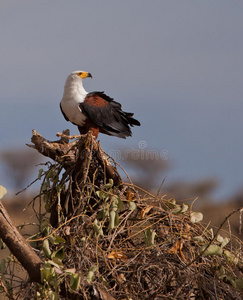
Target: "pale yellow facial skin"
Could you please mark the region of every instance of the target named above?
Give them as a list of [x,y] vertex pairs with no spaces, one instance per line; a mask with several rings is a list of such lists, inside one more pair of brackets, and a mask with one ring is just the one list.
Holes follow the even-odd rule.
[[81,72],[77,73],[77,76],[82,77],[80,78],[84,79],[88,77],[90,77],[90,73],[88,72]]

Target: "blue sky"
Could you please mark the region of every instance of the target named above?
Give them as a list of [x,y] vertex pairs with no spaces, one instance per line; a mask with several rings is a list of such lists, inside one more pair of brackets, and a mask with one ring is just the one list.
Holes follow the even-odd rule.
[[[100,135],[101,144],[107,152],[122,148],[137,148],[140,141],[146,141],[148,149],[166,150],[173,167],[167,174],[167,183],[177,180],[193,180],[210,176],[219,178],[220,184],[217,195],[226,196],[241,188],[243,181],[243,152],[242,129],[243,93],[242,89],[243,69],[242,57],[243,49],[242,31],[243,25],[242,11],[243,1],[210,0],[200,1],[165,1],[161,0],[145,1],[141,0],[125,1],[64,1],[60,0],[46,1],[11,1],[1,1],[0,20],[1,33],[0,78],[0,130],[1,138],[0,151],[7,148],[23,146],[30,141],[32,128],[50,140],[55,139],[55,133],[69,127],[73,134],[77,133],[76,127],[65,121],[59,110],[59,103],[62,96],[65,79],[70,72],[80,69],[92,72],[93,80],[87,79],[84,84],[87,91],[101,90],[122,103],[124,110],[135,112],[135,117],[141,121],[142,127],[133,129],[133,137],[125,140]],[[7,186],[9,181],[0,170],[0,184]]]

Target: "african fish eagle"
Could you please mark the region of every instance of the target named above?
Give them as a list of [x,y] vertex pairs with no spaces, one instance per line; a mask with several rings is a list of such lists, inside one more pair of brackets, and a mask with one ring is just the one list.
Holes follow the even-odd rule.
[[140,126],[140,122],[133,118],[133,113],[124,112],[121,108],[121,104],[117,102],[102,92],[96,92],[87,93],[83,86],[83,79],[93,76],[90,73],[82,71],[73,71],[67,78],[65,84],[63,97],[60,103],[60,107],[65,119],[78,126],[80,134],[86,134],[90,129],[96,139],[98,136],[99,132],[109,135],[124,138],[132,135],[131,128],[129,127],[135,125]]

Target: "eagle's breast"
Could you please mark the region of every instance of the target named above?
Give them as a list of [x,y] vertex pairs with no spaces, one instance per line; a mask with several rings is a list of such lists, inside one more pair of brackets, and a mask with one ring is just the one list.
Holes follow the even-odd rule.
[[81,103],[79,103],[75,101],[62,101],[61,103],[62,109],[69,121],[77,125],[82,126],[84,125],[85,121],[87,118],[83,113],[79,105]]

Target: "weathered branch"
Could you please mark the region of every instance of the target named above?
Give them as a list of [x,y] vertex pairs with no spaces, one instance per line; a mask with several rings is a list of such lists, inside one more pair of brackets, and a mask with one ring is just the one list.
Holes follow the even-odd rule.
[[[40,153],[45,156],[49,157],[54,160],[59,162],[60,158],[62,158],[62,164],[75,162],[75,155],[74,146],[76,145],[76,141],[71,143],[70,144],[68,138],[63,137],[62,136],[60,140],[56,141],[50,141],[44,138],[38,133],[34,130],[32,131],[32,135],[31,142],[35,145],[31,145],[27,144],[28,147],[35,149]],[[69,134],[69,130],[65,130],[62,135]]]
[[26,241],[17,229],[13,224],[10,218],[1,201],[0,202],[0,236],[11,252],[19,261],[24,268],[25,268],[28,273],[31,280],[35,282],[41,283],[41,278],[40,271],[41,265],[43,262]]
[[[80,172],[80,167],[83,172],[87,167],[87,163],[88,161],[85,153],[89,152],[91,160],[93,155],[98,161],[100,165],[104,168],[107,179],[112,178],[116,186],[122,183],[122,179],[114,167],[110,163],[103,151],[100,145],[96,142],[91,133],[81,136],[79,140],[69,143],[69,139],[76,138],[77,136],[69,137],[69,130],[65,130],[62,134],[58,133],[57,135],[61,137],[61,139],[57,141],[50,141],[44,138],[38,133],[34,129],[32,132],[33,136],[32,136],[31,140],[34,145],[27,145],[36,150],[43,155],[49,157],[54,160],[59,162],[66,169],[75,163],[76,167],[76,171]],[[84,176],[81,178],[83,179],[86,177]],[[83,174],[85,176],[85,171]]]

